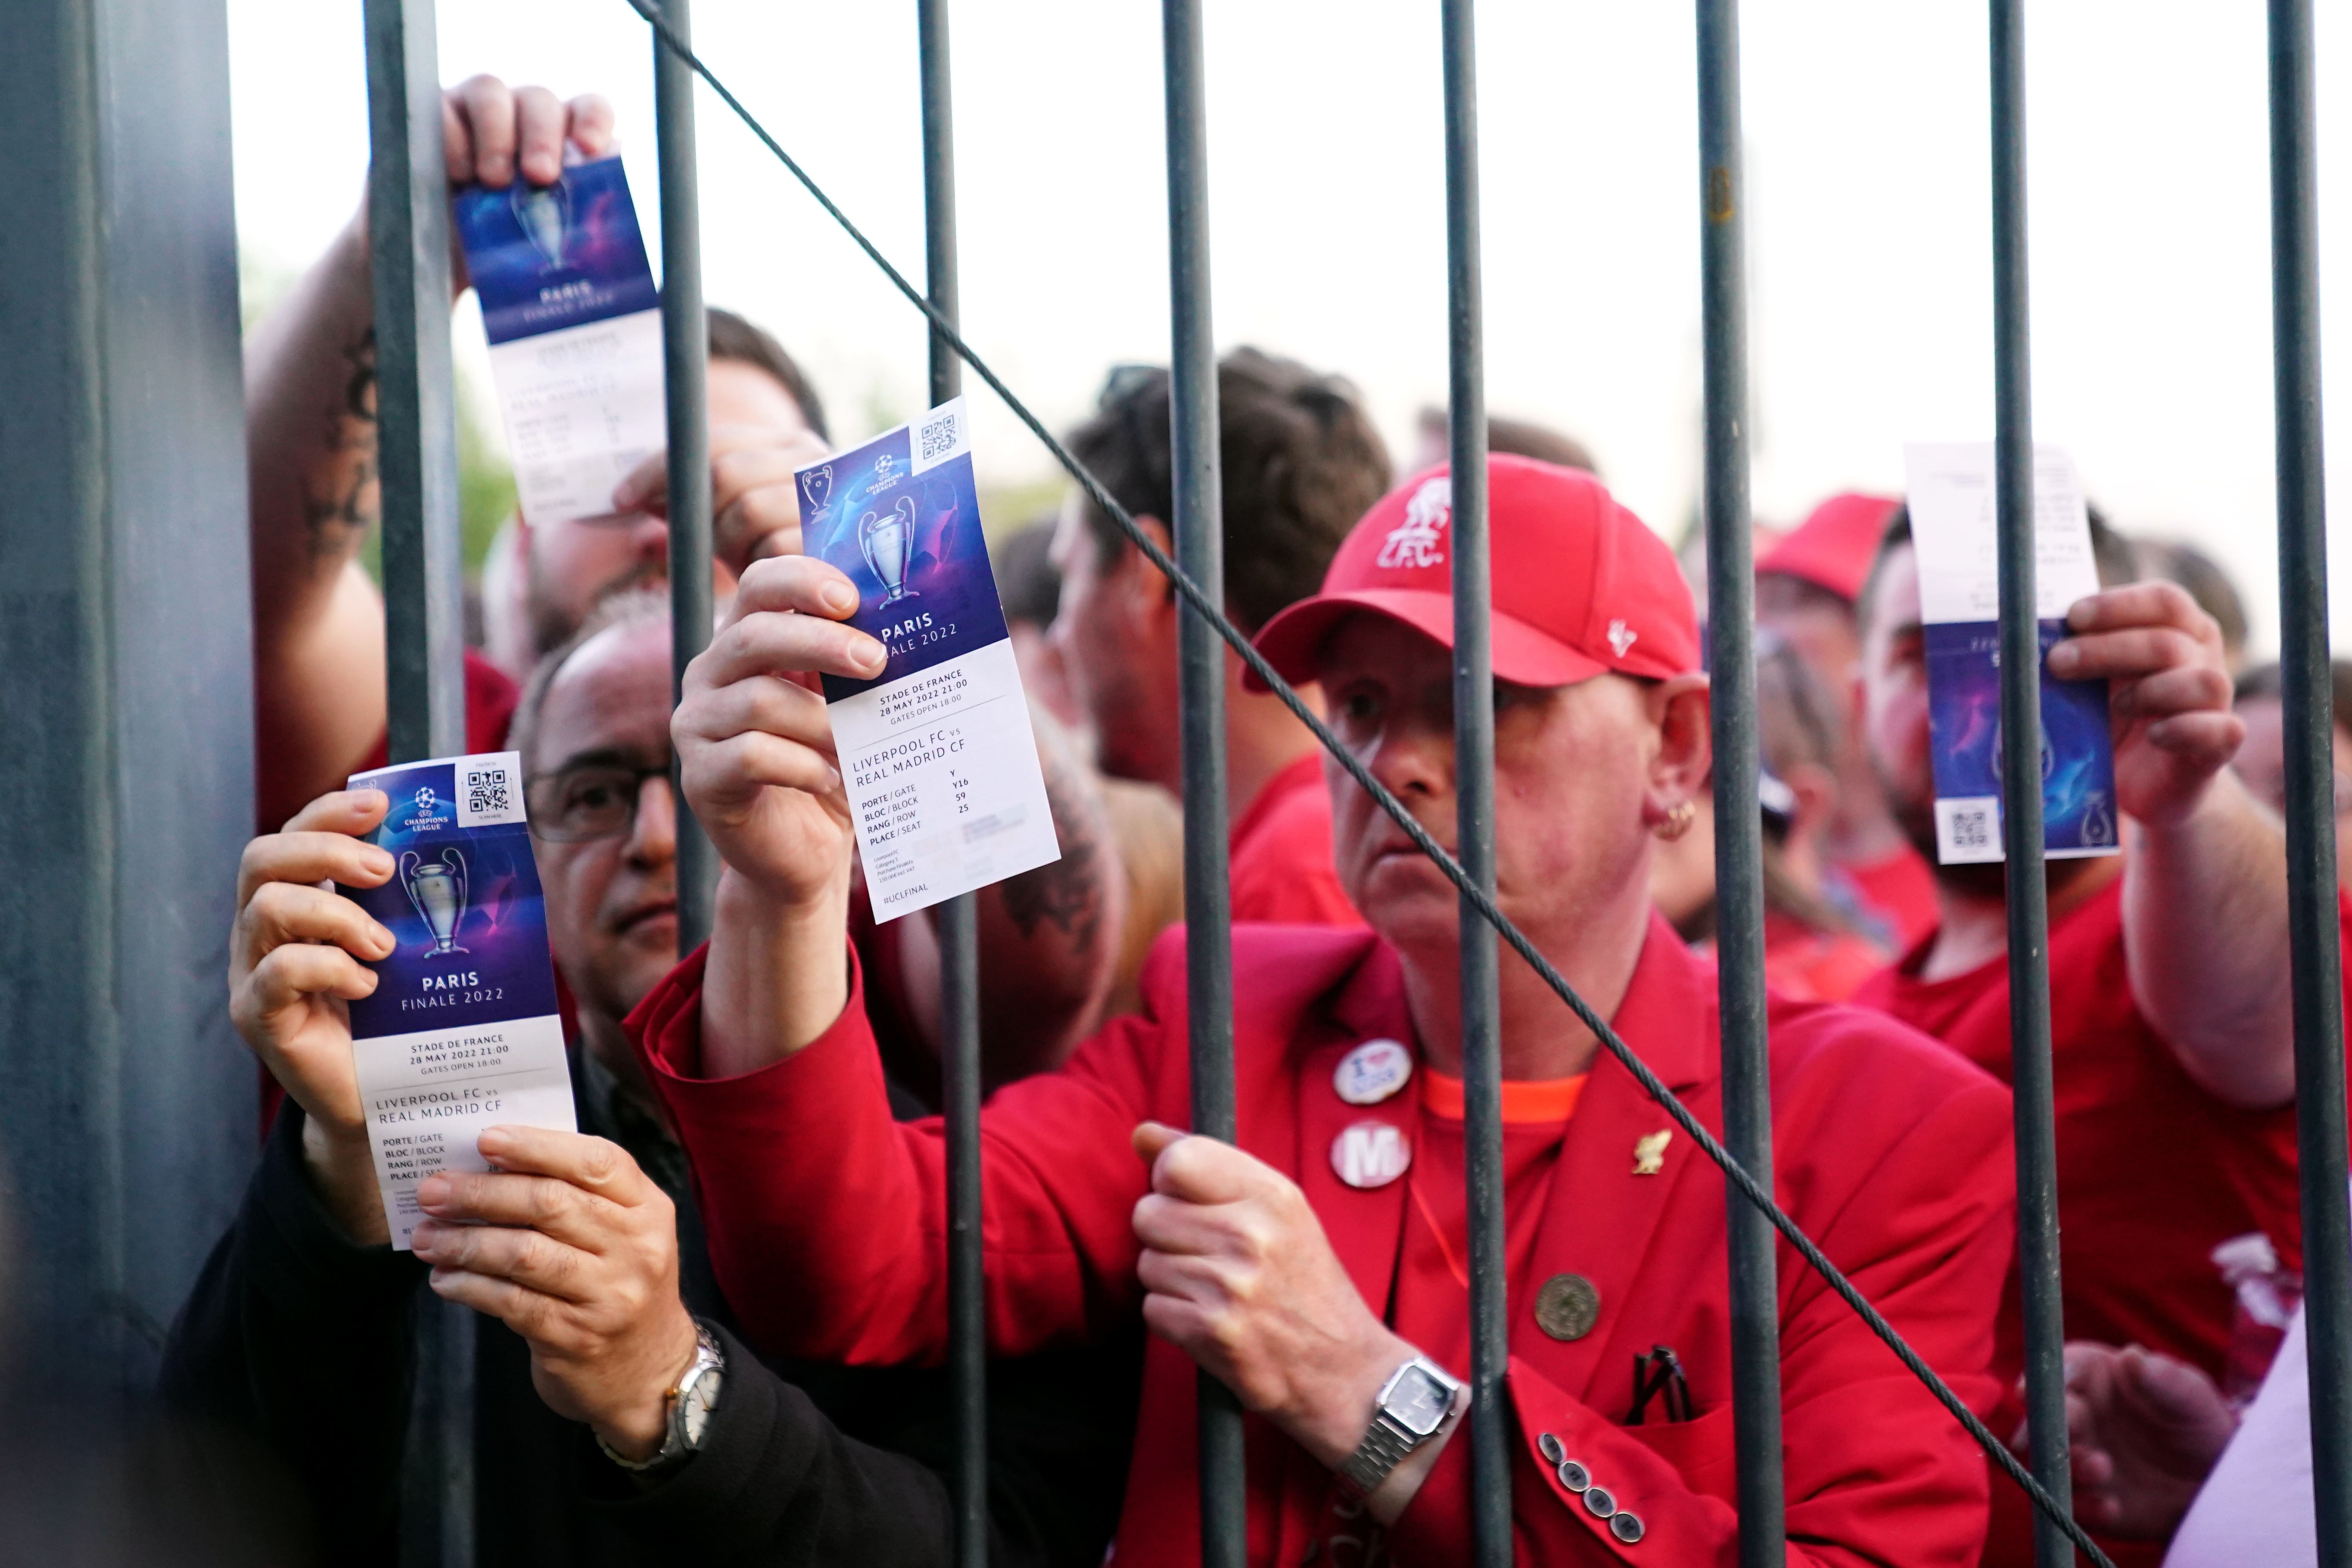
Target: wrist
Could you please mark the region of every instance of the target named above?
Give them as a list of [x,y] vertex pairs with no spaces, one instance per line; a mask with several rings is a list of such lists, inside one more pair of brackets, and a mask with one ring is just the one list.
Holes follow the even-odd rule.
[[645,1359],[646,1371],[619,1387],[608,1407],[590,1418],[593,1431],[609,1448],[623,1458],[636,1462],[650,1458],[662,1448],[668,1436],[672,1399],[678,1384],[696,1361],[698,1347],[696,1326],[681,1303],[674,1300],[669,1319],[656,1342],[662,1348]]
[[372,1152],[364,1124],[341,1129],[305,1110],[302,1132],[302,1154],[306,1177],[336,1226],[350,1241],[364,1246],[386,1244],[390,1238],[388,1226],[375,1187]]
[[814,899],[784,900],[730,869],[719,879],[703,995],[702,1076],[712,1079],[736,1078],[772,1064],[820,1038],[842,1016],[849,999],[846,880]]
[[1336,1469],[1356,1451],[1371,1424],[1380,1391],[1398,1368],[1422,1352],[1376,1321],[1370,1321],[1295,1411],[1277,1420],[1289,1435],[1327,1468]]

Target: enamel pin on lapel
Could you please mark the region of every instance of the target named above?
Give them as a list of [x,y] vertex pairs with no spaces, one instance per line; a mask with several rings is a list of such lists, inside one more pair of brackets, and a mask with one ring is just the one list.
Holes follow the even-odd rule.
[[1360,1189],[1382,1187],[1404,1173],[1411,1164],[1412,1150],[1401,1129],[1389,1122],[1368,1119],[1352,1123],[1336,1138],[1331,1147],[1331,1163],[1336,1173],[1346,1184]]
[[1661,1174],[1665,1151],[1673,1137],[1672,1129],[1651,1132],[1637,1139],[1633,1152],[1633,1174],[1639,1176]]
[[1377,1104],[1394,1096],[1409,1082],[1413,1069],[1412,1055],[1400,1042],[1383,1037],[1364,1042],[1348,1053],[1334,1068],[1334,1090],[1345,1103],[1360,1106]]

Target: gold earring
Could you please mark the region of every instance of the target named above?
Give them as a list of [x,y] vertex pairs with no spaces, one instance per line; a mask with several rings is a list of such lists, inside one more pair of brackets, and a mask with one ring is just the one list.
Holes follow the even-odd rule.
[[1694,800],[1686,798],[1672,807],[1662,820],[1654,826],[1653,833],[1661,840],[1670,842],[1677,840],[1687,832],[1695,821],[1697,814],[1697,806]]

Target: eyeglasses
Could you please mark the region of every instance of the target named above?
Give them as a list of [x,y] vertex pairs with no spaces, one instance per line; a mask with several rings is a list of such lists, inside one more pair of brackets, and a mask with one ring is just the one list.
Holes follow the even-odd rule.
[[643,784],[651,778],[669,782],[669,762],[666,759],[659,766],[635,767],[619,763],[584,763],[541,774],[526,780],[525,794],[530,831],[536,838],[553,843],[578,843],[626,834],[634,828]]

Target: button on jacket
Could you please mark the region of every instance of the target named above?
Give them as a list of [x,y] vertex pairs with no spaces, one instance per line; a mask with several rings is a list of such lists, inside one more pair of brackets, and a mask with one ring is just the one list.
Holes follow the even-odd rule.
[[[1512,1278],[1509,1306],[1515,1522],[1522,1562],[1727,1564],[1737,1558],[1722,1175],[1682,1136],[1655,1146],[1664,1117],[1622,1065],[1600,1056],[1564,1135],[1528,1265]],[[939,1122],[894,1123],[856,989],[834,1028],[783,1061],[723,1083],[699,1078],[700,952],[660,984],[628,1022],[693,1160],[716,1268],[751,1331],[792,1353],[885,1363],[945,1354],[943,1136]],[[1998,1395],[1988,1368],[2013,1205],[2007,1091],[1945,1049],[1882,1016],[1835,1006],[1776,1002],[1770,1016],[1778,1198],[1907,1340],[1979,1412]],[[1128,1140],[1139,1120],[1182,1124],[1188,1107],[1181,931],[1161,941],[1144,973],[1145,1015],[1114,1021],[1060,1069],[1006,1087],[982,1110],[989,1331],[996,1354],[1102,1337],[1133,1323],[1142,1298],[1130,1213],[1148,1179]],[[1966,1435],[1785,1244],[1779,1257],[1790,1562],[1972,1565],[1982,1537],[1988,1468]],[[1427,1073],[1370,1109],[1339,1099],[1333,1069],[1366,1039],[1415,1040],[1397,957],[1369,931],[1236,926],[1234,984],[1239,1144],[1299,1183],[1363,1299],[1378,1311],[1392,1297],[1410,1183],[1349,1187],[1331,1168],[1333,1140],[1369,1114],[1412,1134]],[[1198,1562],[1194,1367],[1181,1350],[1155,1339],[1147,1350],[1137,1438],[1116,1552],[1121,1568]],[[1614,1026],[1705,1124],[1721,1126],[1713,973],[1654,919]],[[1369,1524],[1338,1505],[1330,1474],[1271,1425],[1247,1420],[1249,1552],[1253,1563],[1363,1561]],[[1461,1562],[1470,1539],[1468,1438],[1458,1433],[1386,1540],[1399,1563]],[[1689,1382],[1692,1419],[1628,1426],[1635,1355],[1673,1344]],[[1559,1274],[1580,1275],[1598,1302],[1589,1330],[1562,1340],[1538,1323],[1537,1296]],[[1459,1377],[1468,1369],[1465,1338],[1420,1348]]]

